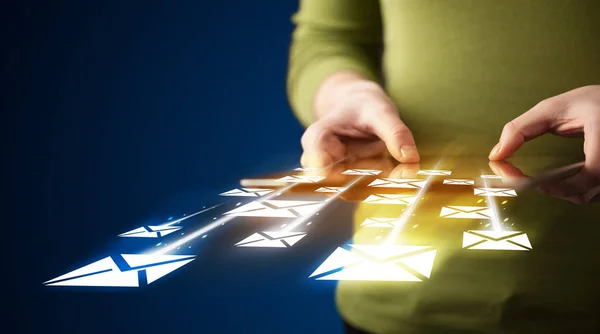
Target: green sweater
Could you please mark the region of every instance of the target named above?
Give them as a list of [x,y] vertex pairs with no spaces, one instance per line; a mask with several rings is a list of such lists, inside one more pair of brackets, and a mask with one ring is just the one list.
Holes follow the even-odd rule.
[[[382,83],[400,111],[402,118],[413,132],[421,154],[468,153],[487,154],[496,143],[504,124],[526,111],[542,100],[578,87],[600,83],[600,1],[594,0],[376,0],[303,0],[293,20],[297,24],[291,48],[288,81],[288,96],[294,112],[305,127],[312,122],[312,102],[318,86],[327,75],[342,70],[354,70]],[[581,142],[560,140],[551,135],[525,145],[520,154],[581,151]]]
[[[292,41],[288,82],[288,96],[295,115],[305,127],[313,122],[312,113],[313,99],[318,86],[329,74],[342,70],[354,70],[382,84],[399,109],[402,118],[412,131],[422,156],[441,156],[468,154],[487,155],[497,141],[504,125],[542,100],[578,87],[600,83],[600,0],[301,0],[299,12],[292,18],[297,26]],[[341,282],[336,293],[340,314],[351,324],[376,333],[555,333],[582,332],[599,324],[594,317],[600,310],[600,265],[597,260],[600,210],[598,206],[582,207],[563,201],[524,194],[519,197],[511,212],[531,238],[535,250],[525,254],[460,253],[455,239],[445,250],[446,235],[425,240],[440,247],[431,281],[419,285],[364,282]],[[547,135],[526,144],[517,154],[522,156],[555,154],[573,156],[572,161],[582,157],[582,141]],[[361,224],[365,210],[358,205],[355,224]]]

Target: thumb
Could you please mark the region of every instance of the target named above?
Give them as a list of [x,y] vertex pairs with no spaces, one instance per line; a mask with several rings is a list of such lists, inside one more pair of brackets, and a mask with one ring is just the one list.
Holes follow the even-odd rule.
[[507,159],[515,153],[525,142],[540,136],[549,131],[554,120],[563,109],[556,103],[552,100],[547,100],[540,103],[533,108],[523,114],[505,125],[501,134],[499,142],[492,150],[488,158],[494,161]]
[[391,155],[397,160],[402,163],[414,163],[419,162],[420,158],[413,135],[409,128],[402,122],[395,108],[382,108],[366,114],[368,118],[366,121],[368,128],[384,142]]

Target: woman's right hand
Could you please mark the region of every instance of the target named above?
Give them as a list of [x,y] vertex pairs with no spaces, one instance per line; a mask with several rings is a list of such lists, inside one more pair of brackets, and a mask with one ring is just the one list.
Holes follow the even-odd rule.
[[388,152],[397,160],[402,163],[417,163],[420,159],[412,133],[399,117],[398,111],[381,86],[374,82],[365,79],[356,73],[348,72],[340,72],[329,77],[321,84],[315,97],[315,122],[306,129],[301,141],[304,152],[301,159],[302,166],[312,168],[326,167],[350,156],[358,158],[364,158],[373,157]]

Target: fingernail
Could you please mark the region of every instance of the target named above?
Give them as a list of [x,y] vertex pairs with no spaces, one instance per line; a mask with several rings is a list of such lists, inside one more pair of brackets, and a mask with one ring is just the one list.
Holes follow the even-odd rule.
[[416,146],[403,146],[401,149],[401,153],[403,158],[418,158],[418,152]]
[[490,154],[490,156],[494,156],[500,152],[502,145],[501,147],[501,143],[499,143],[495,145]]

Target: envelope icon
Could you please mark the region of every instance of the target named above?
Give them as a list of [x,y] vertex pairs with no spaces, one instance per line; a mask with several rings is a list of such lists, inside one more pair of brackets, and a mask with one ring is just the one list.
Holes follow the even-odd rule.
[[337,248],[310,276],[318,280],[343,280],[366,281],[421,281],[426,280],[430,277],[437,249],[427,246],[368,245],[351,245],[349,250],[341,247]]
[[394,228],[400,226],[401,224],[400,220],[397,218],[368,218],[360,225],[365,227],[386,228]]
[[514,231],[501,231],[479,230],[471,230],[463,233],[463,248],[483,250],[514,250],[527,251],[533,249],[527,236],[524,232]]
[[268,194],[274,191],[272,189],[252,188],[242,188],[240,189],[235,189],[219,194],[222,196],[233,196],[254,197],[260,197]]
[[341,174],[348,175],[371,175],[375,176],[381,173],[383,171],[379,170],[359,169],[350,169],[341,173]]
[[404,194],[374,194],[367,197],[364,201],[364,203],[377,204],[387,204],[406,205],[413,204],[416,200],[416,196]]
[[308,172],[312,172],[321,170],[321,168],[306,168],[298,167],[300,168],[295,168],[294,171]]
[[475,188],[474,191],[474,195],[481,196],[487,196],[508,197],[516,197],[517,195],[516,191],[514,189],[506,188]]
[[237,243],[235,246],[242,247],[277,247],[282,248],[287,247],[291,247],[307,234],[303,232],[292,232],[270,231],[263,231],[261,232],[257,232]]
[[502,177],[498,175],[481,175],[480,177],[483,179],[502,179]]
[[372,187],[393,188],[399,188],[418,189],[422,188],[427,182],[426,180],[414,179],[408,179],[387,178],[377,179],[368,185]]
[[443,184],[454,185],[474,185],[474,180],[462,179],[445,179],[443,182]]
[[469,206],[443,206],[439,217],[446,218],[452,218],[475,219],[491,219],[493,213],[491,209],[487,207]]
[[333,193],[337,193],[340,192],[344,190],[344,187],[322,187],[314,191],[317,192]]
[[159,238],[167,235],[181,229],[181,226],[169,226],[166,225],[162,226],[143,226],[121,234],[117,236],[122,237],[131,237],[152,238]]
[[319,209],[322,205],[322,202],[316,201],[299,201],[277,200],[266,200],[264,201],[255,201],[239,207],[224,214],[224,215],[237,216],[262,217],[296,218],[308,215]]
[[286,176],[277,180],[277,182],[298,183],[317,183],[326,178],[324,176],[302,175],[289,175],[291,176]]
[[451,175],[452,171],[446,170],[420,170],[416,173],[419,175],[424,175],[443,176],[447,176]]
[[159,255],[137,254],[121,254],[121,261],[117,262],[111,257],[107,257],[88,265],[43,283],[49,286],[83,286],[106,287],[138,287],[144,283],[149,284],[185,265],[194,260],[196,256],[190,255]]

